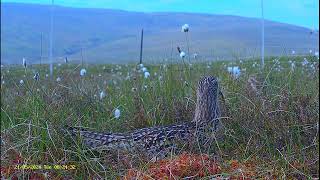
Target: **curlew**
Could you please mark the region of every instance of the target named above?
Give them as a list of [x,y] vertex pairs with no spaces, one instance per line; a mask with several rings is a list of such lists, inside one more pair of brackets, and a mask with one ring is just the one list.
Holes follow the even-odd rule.
[[198,83],[197,94],[197,102],[193,120],[190,122],[165,126],[152,127],[139,129],[126,133],[105,133],[95,132],[83,129],[82,128],[68,127],[68,130],[73,137],[80,136],[85,145],[86,145],[91,149],[108,149],[139,150],[143,152],[147,152],[148,155],[155,156],[162,156],[171,148],[176,147],[177,143],[182,142],[189,142],[193,139],[204,139],[206,135],[205,132],[213,132],[218,130],[220,126],[220,110],[218,100],[218,96],[220,92],[217,78],[211,76],[207,76],[200,79]]

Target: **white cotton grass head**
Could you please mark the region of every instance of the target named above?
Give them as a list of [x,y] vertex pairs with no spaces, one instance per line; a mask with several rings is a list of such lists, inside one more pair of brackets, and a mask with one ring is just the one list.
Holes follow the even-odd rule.
[[136,92],[137,90],[138,89],[134,87],[130,90],[133,92]]
[[317,51],[313,54],[318,57],[319,57],[319,52]]
[[254,68],[258,66],[257,62],[255,62],[252,64],[252,68],[253,66]]
[[305,57],[302,63],[301,62],[302,66],[305,66],[309,64],[309,62]]
[[38,81],[40,78],[40,74],[37,72],[36,72],[33,77],[34,80]]
[[27,63],[25,58],[23,58],[22,62],[23,60],[23,65],[25,69],[27,67]]
[[295,63],[291,63],[291,70],[293,71],[295,68]]
[[194,53],[193,56],[194,59],[197,59],[198,58],[198,54],[196,53]]
[[239,67],[237,66],[233,68],[233,73],[234,77],[238,78],[241,74],[241,71]]
[[296,53],[295,50],[292,50],[291,54],[292,53],[294,55]]
[[23,82],[22,78],[19,82],[21,85],[24,84],[24,80]]
[[238,66],[234,66],[232,67],[228,67],[227,70],[233,77],[238,78],[240,77],[241,73],[241,71],[239,67]]
[[180,53],[180,58],[184,59],[186,55],[186,53],[182,51]]
[[80,70],[80,76],[85,76],[87,72],[86,69],[84,69],[84,68]]
[[150,73],[147,71],[145,72],[144,73],[144,78],[146,78],[146,79],[150,77]]
[[106,97],[106,93],[103,91],[101,91],[99,95],[100,99],[101,100],[105,98]]
[[114,112],[114,117],[117,119],[119,119],[121,114],[120,109],[116,108]]
[[55,80],[58,82],[62,81],[61,80],[61,78],[59,77]]
[[145,68],[144,66],[142,69],[143,72],[146,72],[147,70],[146,66]]
[[189,30],[189,25],[188,24],[184,24],[181,28],[181,31],[184,32],[188,32]]
[[315,65],[312,63],[310,63],[310,69],[312,73],[315,73],[316,69]]
[[280,63],[279,59],[275,59],[273,60],[274,64],[280,64]]
[[163,79],[164,78],[160,75],[158,78],[159,81],[162,81]]

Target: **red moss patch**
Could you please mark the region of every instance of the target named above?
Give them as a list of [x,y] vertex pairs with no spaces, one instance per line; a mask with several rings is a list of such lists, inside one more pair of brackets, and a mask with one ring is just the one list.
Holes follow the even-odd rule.
[[172,159],[167,159],[158,161],[150,165],[145,172],[134,169],[130,169],[124,178],[125,180],[140,179],[138,180],[161,179],[168,179],[168,180],[180,178],[191,177],[195,178],[200,177],[204,177],[206,176],[220,174],[221,172],[221,168],[214,160],[210,159],[208,155],[204,154],[199,155],[183,153],[183,154],[176,157]]

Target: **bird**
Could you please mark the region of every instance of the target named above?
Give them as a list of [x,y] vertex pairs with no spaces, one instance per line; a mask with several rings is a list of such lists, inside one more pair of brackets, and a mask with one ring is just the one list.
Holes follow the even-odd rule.
[[178,45],[177,49],[180,55],[181,51],[181,50],[179,46]]
[[67,132],[70,132],[72,137],[79,137],[88,148],[95,150],[108,150],[112,149],[119,150],[137,150],[141,152],[146,152],[148,156],[152,156],[164,157],[174,148],[177,148],[178,144],[182,142],[189,142],[193,139],[198,139],[203,141],[206,137],[205,132],[217,132],[221,127],[220,119],[221,115],[218,99],[220,91],[218,80],[215,76],[204,76],[198,81],[197,96],[197,100],[193,121],[163,126],[157,126],[144,128],[125,133],[113,133],[97,132],[75,127],[67,126]]

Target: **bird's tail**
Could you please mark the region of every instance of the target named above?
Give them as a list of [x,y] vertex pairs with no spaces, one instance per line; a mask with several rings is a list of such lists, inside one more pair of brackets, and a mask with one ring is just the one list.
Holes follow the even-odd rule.
[[118,133],[101,133],[88,130],[80,127],[76,127],[66,126],[65,128],[66,130],[73,138],[80,137],[84,143],[85,144],[90,148],[92,149],[99,148],[111,148],[118,145],[122,141],[126,141],[126,136],[122,134]]

